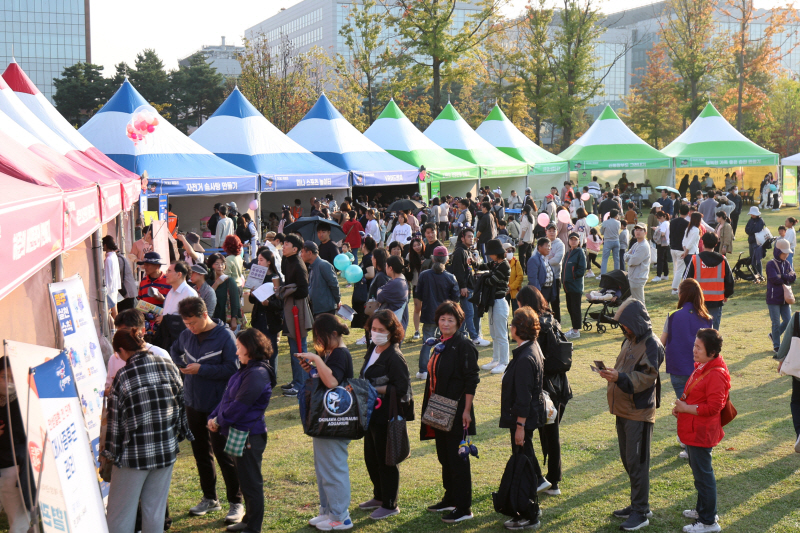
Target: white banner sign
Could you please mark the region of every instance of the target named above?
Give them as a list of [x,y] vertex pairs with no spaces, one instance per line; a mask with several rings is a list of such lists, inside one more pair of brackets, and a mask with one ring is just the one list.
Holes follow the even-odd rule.
[[[41,409],[47,427],[48,451],[52,451],[56,471],[59,479],[66,508],[65,520],[67,525],[66,531],[108,533],[104,506],[92,452],[83,424],[81,404],[67,355],[63,352],[54,358],[34,368],[33,375]],[[45,523],[49,517],[53,523],[57,517],[53,514],[48,515],[42,506],[42,517]]]
[[[83,413],[89,435],[93,456],[97,467],[99,467],[99,441],[102,410],[102,404],[107,373],[91,311],[93,302],[88,299],[81,277],[77,275],[64,281],[50,284],[49,288],[54,305],[57,320],[64,338],[64,345],[75,381],[81,409]],[[105,481],[102,485],[103,497],[107,497],[109,485]]]

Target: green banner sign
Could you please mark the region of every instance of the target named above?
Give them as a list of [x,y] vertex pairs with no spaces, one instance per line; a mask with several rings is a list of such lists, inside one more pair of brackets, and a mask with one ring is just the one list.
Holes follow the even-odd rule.
[[438,181],[434,181],[436,182],[431,182],[431,198],[439,197],[440,193],[440,182]]
[[798,205],[797,180],[797,167],[792,166],[790,167],[783,167],[782,192],[783,204],[789,206],[794,206]]
[[537,163],[532,169],[532,174],[536,175],[551,174],[564,173],[569,170],[569,163],[566,161],[562,162],[552,163]]
[[676,168],[714,167],[719,168],[724,168],[738,166],[770,166],[778,164],[777,155],[767,155],[763,156],[725,157],[676,157]]
[[582,161],[570,160],[570,170],[574,171],[591,170],[616,170],[649,169],[664,169],[672,167],[670,158],[661,158],[663,159],[641,160],[599,160],[589,161],[591,160]]

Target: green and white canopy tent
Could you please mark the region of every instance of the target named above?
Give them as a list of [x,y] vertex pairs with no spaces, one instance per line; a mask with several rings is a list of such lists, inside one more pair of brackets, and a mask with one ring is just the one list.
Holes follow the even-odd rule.
[[531,167],[529,175],[534,175],[564,173],[568,171],[568,162],[540,147],[522,133],[507,117],[497,104],[475,132],[500,151],[518,160],[526,163]]
[[675,159],[675,168],[705,167],[720,168],[744,166],[771,166],[778,165],[779,156],[755,144],[733,127],[717,110],[710,101],[694,122],[676,139],[663,149],[663,153]]
[[587,131],[568,148],[558,156],[569,161],[569,167],[571,171],[612,170],[626,171],[640,169],[672,169],[671,158],[648,144],[631,131],[617,115],[611,107],[607,105],[602,113]]
[[446,106],[425,131],[424,135],[453,155],[479,166],[481,178],[495,178],[525,176],[528,170],[528,165],[505,154],[493,146],[474,131],[460,115],[449,101]]
[[392,155],[417,168],[425,166],[425,174],[420,176],[421,181],[461,180],[466,179],[477,180],[480,176],[480,170],[477,165],[456,157],[425,136],[404,114],[392,99],[372,125],[364,132],[365,136]]

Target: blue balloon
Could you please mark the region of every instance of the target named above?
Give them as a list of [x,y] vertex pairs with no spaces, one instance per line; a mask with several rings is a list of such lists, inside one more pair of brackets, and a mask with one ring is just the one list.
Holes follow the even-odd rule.
[[337,270],[342,271],[346,269],[351,265],[351,261],[349,257],[345,254],[338,254],[334,259],[334,265]]
[[363,275],[363,271],[359,266],[355,265],[349,265],[344,271],[344,276],[348,283],[357,283],[362,279]]
[[594,214],[590,214],[586,217],[586,221],[590,228],[591,227],[596,227],[599,223],[599,218]]

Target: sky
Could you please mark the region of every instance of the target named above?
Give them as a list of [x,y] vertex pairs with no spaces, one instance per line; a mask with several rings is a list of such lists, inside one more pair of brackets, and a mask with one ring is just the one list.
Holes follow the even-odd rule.
[[[167,69],[176,69],[178,60],[194,53],[204,45],[220,44],[222,35],[226,37],[226,43],[241,45],[245,30],[279,12],[282,7],[291,7],[302,0],[227,0],[223,2],[216,0],[139,0],[132,5],[116,0],[91,0],[92,62],[103,66],[106,77],[114,74],[114,64],[124,61],[133,66],[136,54],[147,48],[153,48],[164,62]],[[604,0],[601,5],[606,12],[615,12],[652,3],[652,0]],[[505,14],[511,16],[518,14],[526,4],[528,0],[512,0]],[[786,3],[779,0],[756,0],[756,7],[766,7]]]

